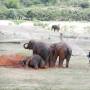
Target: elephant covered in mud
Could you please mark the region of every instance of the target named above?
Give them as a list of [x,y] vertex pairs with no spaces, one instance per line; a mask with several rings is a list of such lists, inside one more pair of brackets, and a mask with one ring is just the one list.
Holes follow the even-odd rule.
[[27,57],[21,61],[20,62],[21,65],[27,67],[31,67],[35,69],[41,68],[45,68],[45,62],[42,58],[41,56],[34,54],[33,56],[29,57]]
[[29,43],[26,43],[23,45],[25,49],[32,49],[33,50],[33,54],[37,54],[41,56],[45,62],[45,64],[48,68],[49,64],[49,60],[48,62],[50,53],[49,46],[48,45],[42,42],[33,40],[30,40]]
[[52,54],[50,57],[51,57],[50,61],[50,65],[53,66],[55,66],[56,60],[57,62],[57,58],[59,55],[59,67],[63,67],[63,63],[65,58],[66,60],[66,65],[67,69],[69,66],[69,62],[72,54],[72,50],[66,43],[62,42],[58,43],[55,43],[50,46],[50,48],[53,48],[51,49],[52,51],[51,50]]

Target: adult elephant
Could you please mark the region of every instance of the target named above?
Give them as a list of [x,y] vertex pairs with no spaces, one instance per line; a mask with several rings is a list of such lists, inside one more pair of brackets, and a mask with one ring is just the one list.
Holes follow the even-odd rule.
[[66,68],[70,67],[69,66],[69,62],[72,54],[72,50],[66,43],[62,42],[58,43],[55,43],[50,46],[50,48],[53,48],[51,49],[52,51],[51,50],[52,54],[50,57],[51,57],[50,61],[50,65],[53,66],[55,66],[56,60],[57,62],[57,58],[59,55],[59,67],[63,67],[64,58],[65,60],[66,58]]
[[45,65],[48,66],[49,66],[49,57],[50,53],[49,46],[43,42],[32,40],[30,40],[29,43],[26,43],[23,45],[25,49],[32,49],[33,50],[33,54],[37,54],[41,56],[45,62]]
[[51,30],[54,30],[54,32],[57,31],[59,32],[60,28],[60,26],[58,25],[52,25]]

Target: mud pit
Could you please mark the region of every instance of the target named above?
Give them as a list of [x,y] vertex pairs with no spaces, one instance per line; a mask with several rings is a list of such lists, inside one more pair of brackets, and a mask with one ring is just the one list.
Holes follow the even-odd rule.
[[22,67],[19,63],[22,59],[23,61],[23,59],[25,56],[18,54],[10,54],[8,55],[1,55],[0,58],[0,66],[9,67],[19,67],[17,68]]

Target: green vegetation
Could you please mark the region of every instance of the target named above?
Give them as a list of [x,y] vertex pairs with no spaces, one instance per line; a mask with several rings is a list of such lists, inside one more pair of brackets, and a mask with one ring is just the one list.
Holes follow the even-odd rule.
[[80,21],[84,20],[86,21],[90,21],[90,1],[88,0],[0,0],[0,19],[6,19],[21,20],[38,20],[45,21],[54,20],[69,21],[67,20],[72,21]]

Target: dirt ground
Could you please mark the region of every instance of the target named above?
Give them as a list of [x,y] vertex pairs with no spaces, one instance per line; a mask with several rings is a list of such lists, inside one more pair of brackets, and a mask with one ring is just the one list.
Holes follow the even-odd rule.
[[[0,90],[43,90],[41,89],[46,90],[90,90],[90,66],[88,62],[89,61],[84,58],[85,57],[76,56],[72,56],[71,61],[70,59],[70,64],[69,68],[61,68],[55,67],[57,68],[42,69],[36,70],[29,68],[17,68],[7,67],[9,68],[4,67],[0,67]],[[17,61],[23,57],[21,56],[15,55],[17,56],[12,56],[12,58],[7,57],[9,58],[8,59],[12,60],[13,57],[17,59]],[[5,60],[7,59],[3,56],[2,55],[3,59],[5,59]],[[5,62],[4,63],[5,65]],[[64,63],[65,65],[65,62]]]
[[25,58],[25,56],[24,55],[16,54],[9,54],[7,55],[1,55],[0,58],[0,66],[3,66],[6,67],[4,66],[9,67],[20,67],[20,66],[19,62]]
[[[23,55],[31,55],[32,52],[30,52],[29,50],[24,50],[24,48],[23,48],[23,43],[20,43],[20,44],[15,44],[15,43],[0,43],[0,90],[90,90],[90,65],[88,60],[86,56],[87,55],[89,49],[90,49],[90,39],[85,40],[84,39],[81,39],[77,37],[76,39],[72,39],[72,38],[69,39],[68,38],[64,38],[64,41],[66,42],[72,46],[72,49],[73,49],[73,54],[74,56],[71,57],[69,68],[58,68],[57,66],[56,68],[40,69],[39,70],[35,70],[30,68],[22,68],[16,64],[18,64],[18,61],[20,60],[24,57]],[[59,38],[59,33],[57,32],[55,33],[54,32],[49,32],[49,30],[42,30],[39,26],[38,30],[37,29],[34,30],[34,29],[30,29],[30,27],[26,28],[25,27],[21,27],[17,29],[16,27],[15,30],[13,28],[10,28],[10,34],[7,34],[7,33],[9,30],[6,29],[4,33],[3,29],[1,30],[5,35],[8,35],[4,37],[5,39],[8,39],[9,40],[9,38],[7,38],[7,36],[10,36],[10,40],[14,38],[16,39],[16,37],[11,36],[13,32],[15,32],[15,30],[20,32],[21,33],[22,31],[26,31],[24,32],[25,33],[27,32],[28,33],[29,32],[29,37],[31,37],[31,38],[28,38],[30,39],[32,38],[35,39],[37,38],[40,39],[40,40],[43,39],[44,41],[46,41],[46,42],[60,41],[60,38]],[[78,27],[81,27],[81,26],[85,25],[85,28],[87,25],[84,23],[83,24],[81,23],[81,24],[76,23],[78,25],[76,26],[75,30],[77,32],[77,30],[79,30],[79,28]],[[64,25],[63,24],[66,24],[66,26],[68,26],[71,25],[71,23],[74,25],[75,23],[71,23],[68,23],[69,24],[62,22],[61,24],[62,27],[64,27]],[[14,33],[14,35],[21,36],[21,34],[18,33]],[[9,54],[5,55],[5,53],[9,53],[9,52],[12,53],[12,55],[8,55]],[[68,30],[67,27],[65,31],[64,34],[67,34],[66,30]],[[69,28],[69,30],[71,30],[72,31],[73,29],[72,27],[71,29]],[[48,40],[49,35],[50,36],[50,40]],[[17,52],[21,54],[14,54],[14,53],[17,53]],[[71,31],[70,34],[74,34]],[[84,34],[85,36],[87,36],[87,34],[85,35],[85,33]],[[80,30],[84,30],[80,28]],[[3,42],[2,38],[0,37]],[[88,25],[90,25],[89,22]],[[28,36],[27,34],[25,36]],[[3,34],[1,34],[3,36]],[[65,64],[65,62],[64,63]]]

